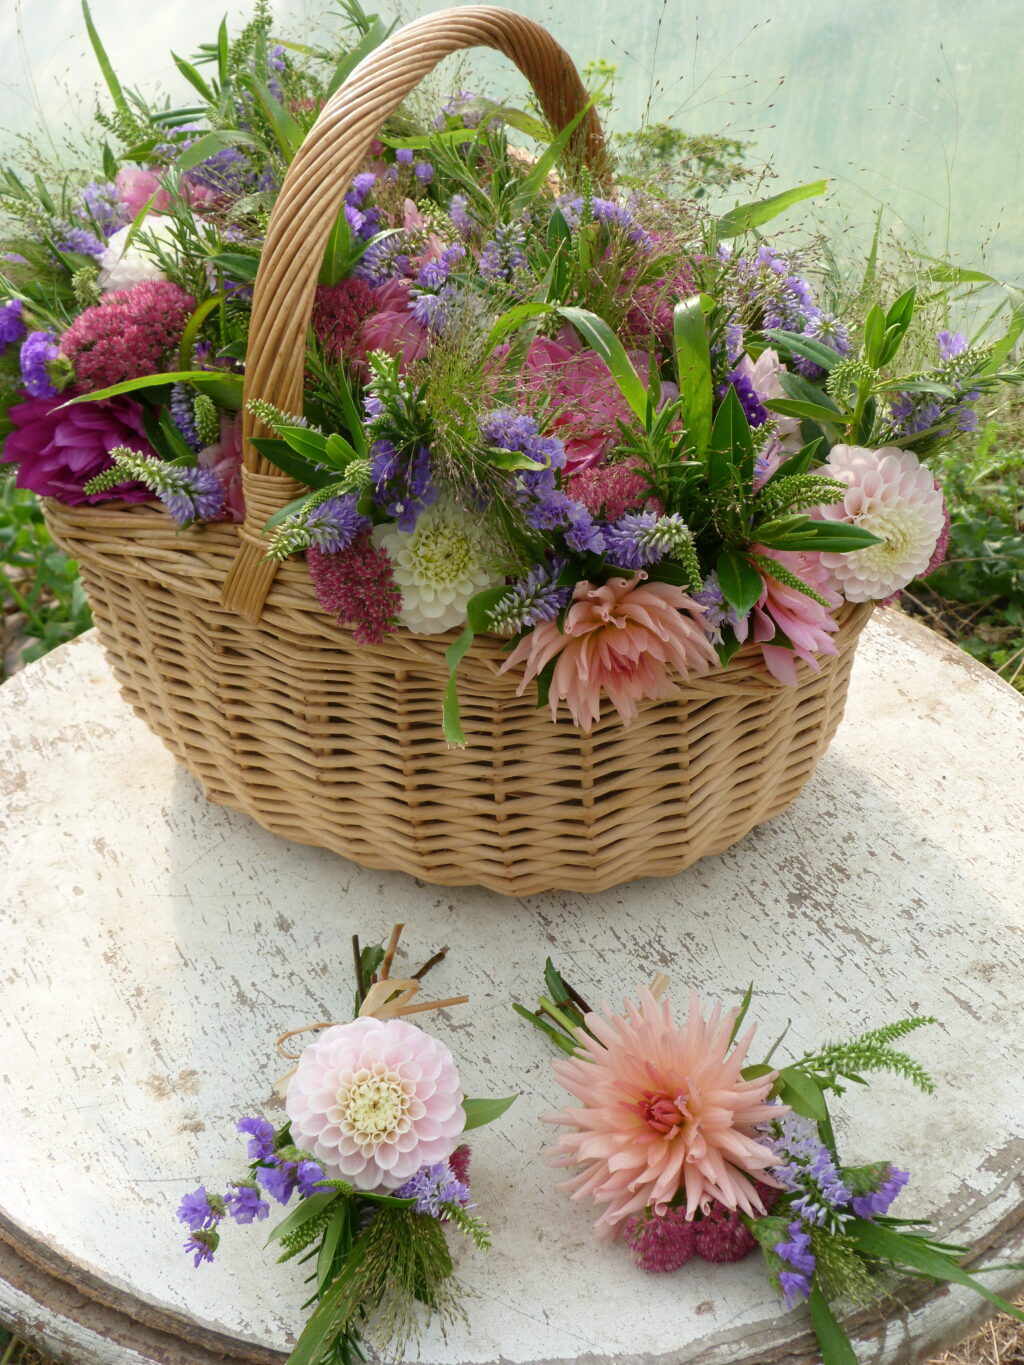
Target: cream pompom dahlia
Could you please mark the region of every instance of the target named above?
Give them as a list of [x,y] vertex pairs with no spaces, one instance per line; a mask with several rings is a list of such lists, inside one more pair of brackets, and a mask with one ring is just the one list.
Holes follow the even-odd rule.
[[151,215],[145,219],[141,231],[129,245],[128,238],[132,231],[132,224],[121,228],[110,237],[104,251],[97,259],[99,288],[105,293],[128,288],[144,280],[162,281],[168,279],[146,238],[153,239],[169,252],[175,251],[173,219],[160,215]]
[[329,1027],[303,1051],[288,1087],[286,1103],[294,1143],[312,1154],[330,1178],[339,1178],[366,1192],[396,1189],[423,1167],[446,1160],[458,1145],[465,1123],[462,1090],[452,1054],[442,1042],[402,1019],[381,1020],[362,1016],[351,1023]]
[[422,511],[412,532],[403,532],[393,522],[374,528],[374,544],[386,551],[392,561],[394,581],[402,593],[401,624],[415,634],[434,635],[464,624],[468,601],[481,590],[504,582],[502,574],[495,572],[480,520],[446,499]]
[[830,571],[835,586],[849,602],[863,602],[888,598],[927,569],[944,526],[944,501],[931,472],[910,452],[892,446],[876,450],[836,444],[831,450],[828,464],[817,472],[845,482],[849,488],[841,502],[816,509],[819,518],[855,524],[879,537],[881,543],[848,553],[822,552],[821,563]]

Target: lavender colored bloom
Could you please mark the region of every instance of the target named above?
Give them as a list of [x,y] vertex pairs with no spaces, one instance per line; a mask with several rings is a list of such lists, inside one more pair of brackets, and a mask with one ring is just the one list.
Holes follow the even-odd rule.
[[959,332],[951,333],[944,330],[937,333],[937,339],[940,349],[940,353],[942,361],[948,361],[968,350],[968,342],[966,336]]
[[295,1190],[297,1182],[296,1162],[279,1162],[271,1166],[262,1165],[257,1168],[256,1175],[259,1182],[272,1197],[282,1204],[286,1204]]
[[275,1131],[273,1126],[268,1120],[257,1117],[246,1117],[239,1120],[236,1125],[237,1132],[250,1136],[247,1151],[251,1160],[267,1160],[273,1156]]
[[565,536],[566,544],[581,553],[603,553],[605,546],[604,535],[599,527],[595,525],[591,516],[582,505],[570,500],[571,525]]
[[303,521],[304,529],[309,533],[311,544],[326,553],[339,553],[347,548],[361,531],[369,529],[371,524],[370,519],[357,511],[358,494],[350,493],[343,496],[331,498],[306,512]]
[[525,580],[513,585],[491,610],[489,616],[492,627],[499,632],[514,634],[531,629],[542,621],[554,620],[563,609],[569,605],[573,589],[571,585],[558,585],[556,581],[562,570],[564,562],[557,559],[550,568],[540,565],[534,567]]
[[811,1287],[810,1282],[806,1276],[797,1272],[784,1272],[779,1275],[779,1283],[784,1295],[786,1308],[791,1309],[809,1298]]
[[194,1267],[198,1268],[203,1261],[212,1262],[214,1258],[213,1254],[219,1244],[219,1235],[214,1229],[194,1231],[184,1245],[185,1251],[190,1254],[194,1253]]
[[704,620],[714,643],[722,643],[722,628],[727,625],[735,629],[739,627],[742,619],[725,599],[717,574],[712,571],[705,580],[701,589],[693,594],[693,599],[705,608]]
[[439,499],[439,491],[432,481],[429,451],[421,446],[414,454],[400,453],[390,441],[383,439],[376,442],[371,449],[371,478],[373,482],[375,500],[395,519],[400,530],[410,532],[414,530],[420,514]]
[[285,70],[287,62],[286,55],[286,50],[281,44],[277,44],[269,49],[267,56],[267,64],[270,69],[279,72]]
[[410,268],[410,259],[408,252],[408,244],[405,232],[397,232],[392,236],[372,241],[363,254],[354,272],[355,276],[375,286],[380,286],[396,276],[404,275]]
[[411,291],[413,300],[410,310],[411,314],[421,325],[438,334],[444,333],[451,325],[453,314],[452,306],[457,296],[457,291],[453,285],[445,285],[439,292],[433,293],[416,290]]
[[480,419],[480,430],[482,438],[490,445],[502,449],[521,453],[550,469],[559,469],[565,466],[565,453],[561,442],[557,438],[541,436],[534,418],[510,409],[498,409]]
[[473,230],[474,222],[468,211],[468,199],[465,195],[454,194],[449,203],[448,213],[451,221],[456,228],[464,237],[468,237]]
[[724,399],[730,385],[733,387],[751,427],[755,428],[764,424],[769,418],[768,410],[762,404],[758,394],[748,376],[737,370],[732,370],[727,376],[726,381],[717,387],[717,394],[720,399]]
[[435,173],[433,165],[428,162],[418,162],[415,166],[414,173],[418,180],[425,185],[429,184],[433,181]]
[[851,1207],[858,1218],[871,1219],[886,1214],[892,1203],[909,1181],[909,1173],[889,1165],[885,1177],[877,1189],[865,1195],[853,1198]]
[[689,529],[679,514],[661,515],[649,511],[627,514],[612,525],[604,529],[605,554],[616,566],[637,570],[658,562],[667,554],[674,552],[691,539]]
[[570,498],[566,493],[552,486],[535,490],[525,505],[525,515],[527,523],[536,530],[549,530],[563,527],[574,526],[580,515],[581,505]]
[[93,182],[85,186],[82,192],[83,209],[78,215],[93,223],[106,239],[131,220],[131,215],[127,206],[121,199],[116,185],[111,182]]
[[779,1122],[779,1136],[768,1139],[768,1144],[781,1160],[772,1173],[783,1189],[797,1195],[791,1206],[807,1223],[836,1230],[850,1217],[847,1210],[852,1196],[851,1191],[844,1185],[828,1148],[820,1142],[816,1128],[810,1121],[795,1114],[789,1114]]
[[409,166],[413,164],[414,158],[414,153],[412,148],[401,147],[396,150],[395,156],[397,164]]
[[58,251],[98,257],[106,250],[106,243],[99,240],[91,231],[66,223],[54,224],[54,235],[57,239],[56,244]]
[[524,249],[525,240],[521,226],[516,225],[500,225],[496,228],[494,237],[486,243],[478,261],[478,272],[487,281],[510,281],[515,273],[527,267],[528,262]]
[[470,1206],[470,1194],[468,1185],[457,1179],[447,1160],[423,1168],[394,1192],[394,1198],[415,1198],[414,1210],[437,1218],[443,1216],[443,1204],[457,1204],[465,1208]]
[[11,343],[22,340],[26,334],[26,326],[23,319],[23,306],[20,299],[11,299],[0,307],[0,349]]
[[58,391],[49,376],[48,365],[57,359],[59,352],[56,335],[48,331],[35,331],[28,334],[20,350],[20,365],[23,383],[29,395],[36,398],[47,398],[56,396]]
[[187,385],[183,383],[175,383],[172,387],[168,408],[174,422],[185,441],[193,451],[198,451],[204,446],[198,433],[194,415],[193,400]]
[[299,1161],[297,1168],[297,1181],[300,1197],[307,1198],[318,1191],[318,1186],[325,1178],[325,1171],[314,1161]]
[[738,323],[731,323],[726,325],[725,330],[726,352],[729,363],[734,365],[744,351],[744,331],[742,325]]
[[214,521],[223,509],[225,494],[224,486],[212,470],[199,466],[168,466],[161,470],[163,487],[154,488],[155,494],[179,527],[183,528],[197,521]]
[[792,1270],[809,1277],[814,1273],[816,1262],[811,1249],[811,1235],[805,1231],[801,1222],[795,1220],[786,1228],[790,1240],[778,1243],[773,1248],[775,1253],[790,1266]]
[[[465,127],[473,128],[478,126],[483,116],[482,112],[468,107],[476,97],[475,92],[467,90],[461,90],[451,94],[441,107],[433,122],[434,127],[440,129],[445,127],[446,117],[459,118]],[[500,126],[501,119],[493,119],[489,126]]]
[[269,1216],[269,1204],[260,1198],[258,1190],[253,1185],[242,1182],[235,1182],[231,1190],[223,1198],[228,1211],[236,1223],[243,1225],[265,1219]]
[[358,174],[353,178],[352,189],[349,194],[353,196],[353,201],[356,207],[362,207],[363,202],[375,184],[377,178],[374,172],[367,171]]
[[213,1228],[221,1216],[211,1204],[205,1187],[201,1186],[183,1197],[176,1213],[176,1217],[194,1231],[203,1228]]

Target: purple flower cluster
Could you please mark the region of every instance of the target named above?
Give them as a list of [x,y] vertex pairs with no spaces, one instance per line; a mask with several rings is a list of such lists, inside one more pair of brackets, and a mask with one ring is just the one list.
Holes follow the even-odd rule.
[[724,399],[731,385],[734,389],[749,423],[752,428],[761,427],[769,418],[769,412],[763,405],[757,392],[748,376],[735,368],[727,374],[725,381],[717,386],[717,397]]
[[267,1120],[257,1117],[245,1117],[237,1121],[236,1128],[239,1133],[248,1135],[250,1139],[247,1148],[247,1153],[251,1160],[268,1160],[273,1156],[275,1131],[272,1124]]
[[727,625],[735,629],[741,625],[741,619],[733,608],[727,603],[716,573],[712,572],[705,580],[701,589],[693,595],[694,600],[705,608],[704,620],[714,643],[721,643],[721,632],[723,627]]
[[517,271],[525,270],[528,265],[528,260],[524,250],[525,240],[522,228],[517,224],[497,226],[493,237],[486,242],[478,260],[478,270],[482,278],[490,282],[512,282]]
[[175,383],[172,387],[168,408],[172,419],[185,441],[193,451],[199,451],[203,446],[195,421],[193,401],[188,386],[183,383]]
[[93,232],[67,221],[59,221],[52,224],[51,233],[58,251],[94,257],[100,256],[106,248],[106,243],[98,238]]
[[49,367],[58,357],[59,351],[56,335],[48,331],[32,331],[21,345],[20,364],[23,383],[28,394],[35,398],[49,398],[57,395],[58,390],[51,380]]
[[20,341],[25,337],[27,329],[23,317],[23,306],[20,299],[12,299],[0,307],[0,350],[12,343]]
[[788,1267],[779,1273],[779,1285],[784,1295],[786,1307],[791,1308],[809,1297],[816,1261],[811,1248],[811,1235],[804,1230],[802,1222],[794,1220],[787,1228],[788,1240],[776,1244],[773,1249],[775,1253]]
[[627,569],[638,570],[658,562],[666,555],[680,548],[681,544],[690,540],[689,528],[677,513],[665,516],[650,511],[627,514],[604,530],[605,554],[614,565]]
[[465,1208],[471,1207],[469,1186],[456,1176],[447,1160],[423,1168],[401,1186],[394,1191],[394,1198],[415,1199],[414,1211],[438,1218],[445,1214],[444,1204],[455,1204]]
[[557,560],[550,568],[540,564],[534,567],[525,580],[512,585],[490,612],[490,621],[493,629],[502,633],[514,634],[531,629],[542,621],[554,620],[570,602],[573,590],[571,585],[558,585],[557,580],[564,563]]
[[427,262],[419,269],[415,286],[411,291],[413,302],[410,311],[420,324],[437,333],[443,333],[452,321],[452,307],[457,291],[450,277],[452,268],[466,256],[466,249],[460,241],[446,247],[440,257]]
[[371,449],[371,479],[373,483],[375,501],[394,517],[400,530],[410,532],[414,530],[420,514],[439,499],[439,491],[432,479],[429,451],[422,445],[413,453],[400,453],[391,441],[383,439],[376,441]]
[[889,1165],[886,1169],[885,1175],[881,1183],[874,1191],[853,1198],[851,1204],[853,1211],[858,1217],[869,1220],[887,1213],[890,1206],[909,1181],[909,1173]]
[[160,484],[152,489],[180,529],[197,522],[217,520],[223,508],[225,495],[224,485],[212,470],[199,466],[177,466],[165,465],[160,470]]
[[354,492],[340,497],[331,498],[304,512],[302,526],[309,533],[311,544],[328,553],[338,553],[346,549],[359,533],[370,528],[370,519],[358,512],[358,497]]
[[362,255],[354,272],[355,277],[361,279],[374,286],[379,286],[393,278],[407,274],[410,268],[409,245],[406,232],[397,231],[392,235],[372,241]]
[[449,201],[448,214],[453,225],[463,237],[469,237],[476,225],[469,212],[469,202],[466,196],[458,194],[454,194]]
[[967,387],[973,366],[967,339],[962,333],[942,331],[936,336],[940,351],[941,365],[933,374],[937,380],[950,386],[957,393],[954,399],[928,394],[896,393],[890,402],[889,417],[893,435],[900,436],[916,434],[936,428],[939,435],[955,431],[969,433],[977,430],[979,423],[974,404],[980,395],[980,390]]
[[353,180],[352,189],[346,193],[344,209],[346,220],[354,233],[363,240],[369,240],[380,231],[381,225],[380,211],[375,207],[366,205],[366,199],[376,182],[378,176],[373,172],[367,171],[356,175]]
[[792,1201],[792,1207],[806,1223],[836,1231],[849,1219],[848,1207],[853,1194],[842,1181],[829,1148],[821,1143],[816,1127],[809,1119],[790,1113],[779,1122],[779,1135],[766,1141],[780,1159],[771,1172],[783,1189],[798,1196]]
[[258,1187],[249,1182],[232,1182],[231,1188],[224,1198],[225,1205],[229,1213],[236,1223],[243,1225],[265,1219],[269,1216],[269,1204],[259,1197]]
[[82,192],[82,208],[77,215],[94,226],[107,239],[131,220],[131,215],[126,204],[122,200],[116,186],[110,181],[98,182],[94,181],[85,186]]

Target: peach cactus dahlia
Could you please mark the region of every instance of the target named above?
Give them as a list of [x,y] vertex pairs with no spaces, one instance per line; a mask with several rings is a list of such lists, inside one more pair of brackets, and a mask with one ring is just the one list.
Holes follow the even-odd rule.
[[594,1227],[600,1237],[615,1237],[630,1217],[647,1207],[662,1216],[678,1193],[684,1195],[686,1218],[709,1208],[711,1200],[756,1216],[765,1212],[754,1182],[775,1183],[763,1174],[779,1160],[760,1140],[755,1127],[788,1111],[782,1106],[765,1104],[776,1073],[745,1081],[740,1074],[755,1029],[749,1030],[729,1052],[735,1010],[724,1014],[717,1003],[707,1021],[695,992],[692,996],[688,1019],[681,1028],[673,1022],[670,1006],[641,989],[639,1005],[624,1001],[625,1015],[587,1014],[586,1023],[594,1038],[580,1031],[578,1055],[553,1064],[558,1081],[582,1103],[543,1118],[547,1122],[571,1126],[575,1131],[561,1136],[549,1153],[555,1166],[584,1168],[559,1186],[577,1199],[589,1195],[604,1208]]

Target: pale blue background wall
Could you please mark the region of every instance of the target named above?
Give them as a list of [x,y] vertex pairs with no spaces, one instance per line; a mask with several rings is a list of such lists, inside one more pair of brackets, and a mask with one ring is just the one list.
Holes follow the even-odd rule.
[[[893,229],[908,237],[927,228],[932,247],[1019,283],[1024,275],[1024,85],[1019,58],[1024,49],[1024,0],[771,0],[715,0],[715,4],[673,0],[586,0],[586,4],[515,0],[508,6],[543,19],[581,64],[600,56],[620,64],[617,118],[621,127],[636,126],[652,93],[650,71],[657,73],[651,112],[656,119],[675,115],[689,131],[727,131],[755,142],[757,155],[772,165],[781,187],[825,174],[831,178],[830,224],[864,226],[881,200],[890,206]],[[6,150],[14,131],[37,131],[42,110],[52,120],[87,118],[97,84],[76,0],[4,0],[0,20],[3,85],[0,95],[0,125]],[[214,32],[223,7],[192,0],[93,0],[93,14],[123,79],[149,87],[155,79],[178,98],[184,88],[165,55],[170,46],[186,55]],[[324,7],[306,0],[274,0],[284,28],[308,26]],[[406,15],[444,7],[444,0],[405,6]],[[233,3],[228,12],[237,23],[246,9]]]

